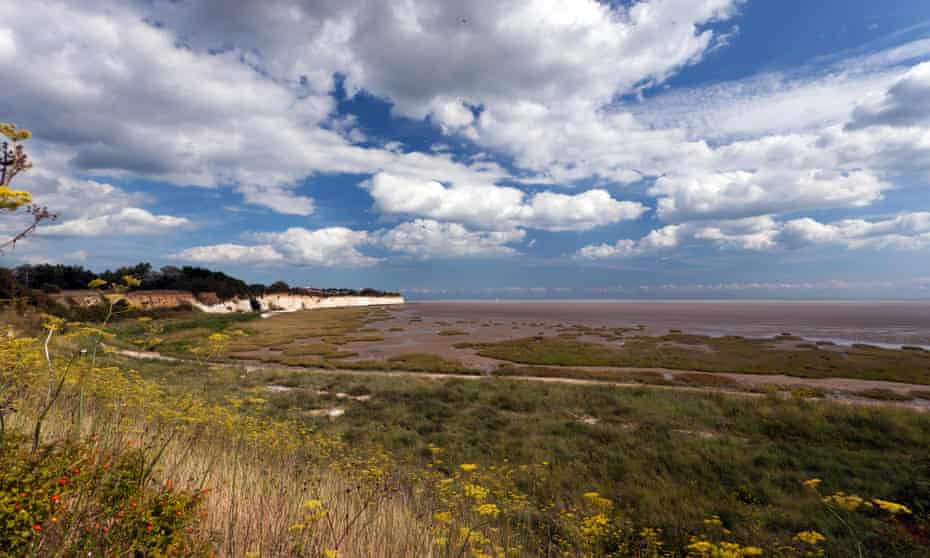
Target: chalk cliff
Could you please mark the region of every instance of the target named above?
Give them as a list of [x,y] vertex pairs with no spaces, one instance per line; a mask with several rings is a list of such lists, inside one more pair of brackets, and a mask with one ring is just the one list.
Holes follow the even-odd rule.
[[211,293],[200,293],[196,295],[188,291],[153,290],[151,291],[135,291],[124,294],[102,294],[91,291],[64,292],[57,296],[60,301],[87,307],[102,303],[105,299],[114,302],[123,300],[132,307],[144,309],[173,308],[187,305],[209,313],[223,313],[256,311],[267,312],[281,311],[285,312],[323,308],[332,308],[404,304],[403,296],[318,296],[302,294],[276,293],[262,295],[250,298],[235,298],[223,301]]

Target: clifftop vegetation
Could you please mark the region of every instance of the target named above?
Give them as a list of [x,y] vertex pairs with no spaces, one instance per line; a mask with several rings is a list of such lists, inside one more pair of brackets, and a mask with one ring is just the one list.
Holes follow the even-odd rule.
[[371,288],[357,289],[335,288],[306,288],[292,287],[282,280],[266,285],[260,283],[248,284],[244,281],[221,272],[199,267],[186,266],[180,267],[169,265],[156,270],[150,263],[143,262],[133,265],[96,273],[81,266],[56,264],[21,265],[11,270],[0,270],[0,298],[12,298],[17,289],[40,290],[46,293],[57,293],[64,290],[85,290],[90,282],[99,279],[111,285],[120,283],[123,277],[130,276],[139,279],[139,284],[131,286],[129,290],[171,290],[188,291],[194,293],[214,293],[221,299],[256,296],[279,293],[302,294],[321,296],[395,296],[399,293],[379,291]]

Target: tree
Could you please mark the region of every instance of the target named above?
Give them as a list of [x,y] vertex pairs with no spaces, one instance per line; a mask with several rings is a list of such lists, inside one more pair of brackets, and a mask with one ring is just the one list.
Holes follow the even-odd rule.
[[290,286],[285,282],[280,280],[276,281],[269,286],[267,290],[270,293],[288,293],[290,290]]
[[27,140],[32,136],[31,131],[18,128],[15,124],[7,123],[0,123],[0,134],[7,138],[0,146],[0,210],[14,212],[26,205],[26,212],[32,217],[32,223],[17,235],[0,245],[0,251],[8,247],[15,247],[16,242],[22,239],[35,230],[41,221],[48,219],[53,220],[56,216],[48,211],[47,207],[31,204],[33,196],[27,191],[13,190],[10,185],[16,176],[32,167],[32,163],[20,142]]

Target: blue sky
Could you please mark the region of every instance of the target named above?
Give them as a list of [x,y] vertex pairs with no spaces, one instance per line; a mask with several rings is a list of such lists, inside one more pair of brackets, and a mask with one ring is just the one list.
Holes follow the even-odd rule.
[[[676,0],[609,2],[552,0],[449,2],[158,0],[37,1],[0,7],[0,121],[13,121],[36,133],[27,146],[37,166],[17,180],[60,217],[3,257],[4,266],[48,261],[104,269],[143,260],[158,265],[203,265],[254,281],[400,290],[412,298],[757,298],[846,298],[927,297],[930,285],[930,8],[927,2]],[[3,231],[13,232],[22,221],[8,215]]]

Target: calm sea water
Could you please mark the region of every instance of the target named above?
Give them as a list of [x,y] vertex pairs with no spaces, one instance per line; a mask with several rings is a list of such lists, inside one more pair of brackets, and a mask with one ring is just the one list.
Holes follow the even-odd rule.
[[622,326],[644,324],[651,333],[662,333],[670,329],[678,329],[691,333],[710,335],[742,335],[752,337],[765,337],[788,333],[816,340],[831,340],[841,343],[859,342],[892,346],[909,345],[930,346],[930,300],[902,301],[775,301],[713,300],[662,300],[658,301],[622,300],[482,301],[444,301],[412,302],[409,306],[425,317],[452,319],[547,322],[554,323]]

